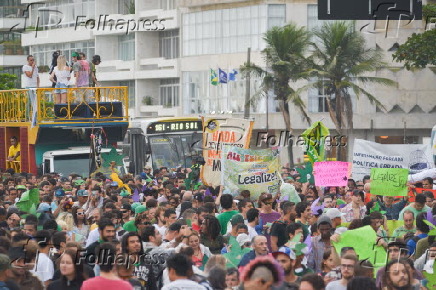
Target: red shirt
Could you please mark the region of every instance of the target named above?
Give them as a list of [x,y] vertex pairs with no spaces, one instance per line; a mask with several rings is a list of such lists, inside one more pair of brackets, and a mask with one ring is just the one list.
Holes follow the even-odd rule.
[[86,280],[83,283],[81,290],[110,290],[114,289],[119,290],[133,290],[133,286],[129,283],[125,281],[121,280],[113,280],[104,278],[100,276]]

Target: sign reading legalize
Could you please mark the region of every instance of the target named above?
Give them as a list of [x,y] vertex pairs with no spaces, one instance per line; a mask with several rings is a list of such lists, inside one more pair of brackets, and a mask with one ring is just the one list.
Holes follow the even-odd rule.
[[347,183],[349,175],[349,168],[350,164],[347,162],[333,161],[327,161],[323,162],[315,162],[314,166],[315,186],[347,186]]
[[407,196],[408,190],[407,186],[408,176],[409,170],[401,168],[387,168],[389,169],[381,168],[372,168],[370,177],[371,179],[371,194],[377,195],[390,196]]
[[248,148],[250,141],[253,124],[254,122],[246,119],[226,118],[213,118],[203,117],[203,155],[205,163],[201,171],[201,178],[204,184],[215,187],[220,185],[221,173],[221,167],[222,148],[225,146],[244,148]]
[[279,191],[281,183],[279,153],[277,149],[271,149],[253,150],[227,146],[223,148],[222,167],[222,176],[221,180],[224,187],[224,192],[232,194],[234,196],[239,195],[240,191],[245,190],[250,190],[251,200],[257,200],[262,192],[267,192],[273,195]]

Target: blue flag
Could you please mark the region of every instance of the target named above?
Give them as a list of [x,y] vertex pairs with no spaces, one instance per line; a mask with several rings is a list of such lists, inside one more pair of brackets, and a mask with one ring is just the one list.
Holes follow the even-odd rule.
[[222,83],[227,83],[227,73],[224,71],[220,69],[219,70],[219,82]]
[[234,68],[233,70],[229,72],[229,81],[236,81],[236,76],[238,73]]

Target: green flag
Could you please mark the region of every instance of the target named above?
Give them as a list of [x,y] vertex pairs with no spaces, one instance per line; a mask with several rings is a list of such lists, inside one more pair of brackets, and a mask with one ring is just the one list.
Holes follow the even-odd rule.
[[311,163],[322,161],[325,161],[325,141],[326,137],[330,135],[329,129],[321,122],[315,122],[312,126],[305,130],[301,135],[304,139],[306,147],[306,152],[308,156]]
[[250,248],[246,248],[242,249],[241,248],[235,237],[232,236],[229,238],[230,252],[223,255],[225,257],[227,261],[226,266],[226,268],[233,268],[231,267],[237,268],[238,265],[243,256],[247,253],[251,251],[251,249]]
[[33,204],[34,205],[36,209],[36,205],[40,202],[39,197],[39,189],[35,188],[34,188],[23,193],[20,199],[16,204],[17,208],[19,208],[21,211],[28,212],[31,210]]
[[218,86],[218,77],[216,71],[212,69],[210,69],[210,74],[211,74],[210,76],[211,84],[216,86],[217,84]]

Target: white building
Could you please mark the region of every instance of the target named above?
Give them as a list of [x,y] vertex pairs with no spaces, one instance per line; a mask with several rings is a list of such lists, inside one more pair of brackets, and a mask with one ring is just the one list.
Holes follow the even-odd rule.
[[[247,48],[251,46],[251,61],[259,65],[263,63],[260,51],[266,46],[261,37],[269,28],[292,21],[310,29],[323,23],[317,19],[317,1],[273,0],[149,0],[145,1],[95,0],[59,0],[45,1],[23,0],[21,2],[38,3],[32,6],[31,21],[34,27],[38,18],[43,31],[28,31],[22,38],[23,45],[28,46],[39,64],[50,65],[52,51],[59,49],[69,57],[73,51],[83,51],[90,60],[93,54],[100,54],[102,61],[98,68],[98,78],[102,85],[128,85],[130,94],[130,113],[133,118],[143,118],[163,116],[202,115],[214,114],[228,116],[243,117],[245,82],[239,74],[236,81],[214,86],[210,84],[210,69],[237,70],[247,59]],[[369,24],[363,31],[370,47],[384,50],[389,67],[373,75],[390,78],[398,82],[397,88],[380,88],[375,86],[368,88],[387,108],[387,112],[381,112],[364,97],[354,100],[354,129],[352,137],[391,143],[425,143],[432,127],[436,124],[436,86],[434,68],[411,71],[405,70],[401,64],[392,62],[390,49],[396,43],[402,43],[414,32],[422,32],[424,27],[422,20],[407,24],[390,21],[389,30],[385,30],[386,21],[357,21],[356,29]],[[251,115],[255,120],[255,130],[278,134],[284,127],[282,116],[272,98],[267,102],[262,98],[252,105]],[[327,112],[324,95],[314,89],[303,96],[308,111],[313,121],[322,120],[330,128],[334,128]],[[300,133],[308,126],[297,113],[291,116],[295,135]],[[261,80],[253,78],[251,82],[251,91],[254,96]],[[49,86],[48,75],[41,74],[42,85]],[[302,157],[300,151],[296,156],[296,161]],[[47,12],[54,9],[59,12]]]

